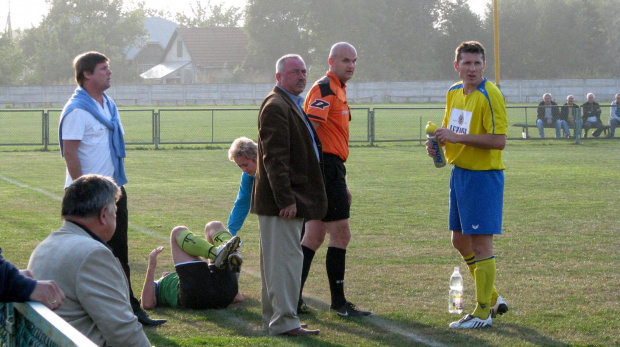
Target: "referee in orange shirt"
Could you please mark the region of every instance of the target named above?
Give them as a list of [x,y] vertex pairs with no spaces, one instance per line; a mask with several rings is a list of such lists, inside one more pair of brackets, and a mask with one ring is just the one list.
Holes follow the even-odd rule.
[[307,313],[312,309],[304,303],[302,296],[304,286],[316,251],[324,241],[326,234],[330,234],[326,260],[326,267],[331,293],[331,308],[344,317],[372,315],[371,311],[362,311],[344,297],[344,285],[346,249],[351,238],[349,219],[352,197],[346,182],[346,169],[344,164],[348,158],[349,124],[351,117],[346,95],[346,83],[354,74],[358,54],[352,44],[341,42],[332,45],[328,59],[329,71],[313,85],[305,100],[304,110],[317,132],[323,146],[324,160],[325,183],[328,200],[328,212],[322,220],[310,220],[306,221],[302,247],[304,258],[302,273],[302,283],[298,307],[298,314]]

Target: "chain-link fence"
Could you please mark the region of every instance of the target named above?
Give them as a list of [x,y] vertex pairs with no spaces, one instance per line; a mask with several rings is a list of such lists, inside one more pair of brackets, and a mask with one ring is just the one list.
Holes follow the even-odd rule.
[[[152,146],[157,149],[162,145],[191,145],[228,144],[241,135],[256,139],[258,107],[252,108],[211,108],[145,109],[119,109],[121,117],[127,145]],[[375,107],[369,108],[351,107],[350,140],[351,144],[379,145],[383,143],[422,143],[426,140],[424,130],[427,120],[440,124],[444,114],[444,107]],[[0,110],[0,146],[31,146],[47,150],[49,146],[58,146],[58,123],[61,110]],[[527,138],[538,138],[536,126],[537,106],[508,106],[507,110],[508,124],[508,140],[515,140]],[[601,118],[606,125],[610,107],[600,106],[603,110]],[[605,135],[609,134],[607,125]]]

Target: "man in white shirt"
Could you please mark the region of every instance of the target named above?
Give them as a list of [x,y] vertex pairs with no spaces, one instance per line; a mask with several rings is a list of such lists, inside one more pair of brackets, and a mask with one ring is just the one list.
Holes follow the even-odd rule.
[[77,56],[74,60],[75,76],[78,86],[61,113],[59,128],[59,141],[62,155],[66,163],[65,189],[76,179],[85,174],[96,174],[112,177],[117,185],[121,188],[122,196],[117,202],[116,229],[113,237],[107,242],[114,254],[119,260],[127,278],[130,290],[130,302],[134,312],[142,325],[157,325],[165,323],[165,320],[153,320],[148,317],[131,291],[130,272],[128,261],[128,219],[127,196],[124,186],[127,182],[124,166],[125,148],[123,130],[115,103],[103,92],[110,87],[111,72],[108,58],[99,52],[87,52]]

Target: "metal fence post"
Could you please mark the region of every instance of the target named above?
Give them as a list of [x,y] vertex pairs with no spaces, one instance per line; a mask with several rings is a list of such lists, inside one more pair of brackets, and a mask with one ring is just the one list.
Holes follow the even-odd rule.
[[375,114],[374,109],[368,109],[368,139],[370,146],[374,146],[375,136]]
[[44,111],[42,111],[42,127],[43,127],[42,131],[43,139],[42,137],[44,147],[44,151],[48,151],[49,139],[49,110],[48,112]]
[[155,146],[156,151],[157,150],[160,142],[160,113],[157,111],[153,110],[152,113],[152,125],[153,133],[152,138],[153,136],[153,142]]
[[580,108],[575,108],[575,127],[574,131],[575,139],[576,144],[581,144],[581,137],[582,123],[580,113]]

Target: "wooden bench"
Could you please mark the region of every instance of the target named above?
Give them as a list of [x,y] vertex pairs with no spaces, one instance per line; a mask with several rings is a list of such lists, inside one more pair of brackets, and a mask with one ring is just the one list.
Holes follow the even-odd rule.
[[[516,123],[511,126],[523,128],[522,129],[522,133],[525,133],[525,138],[530,138],[529,135],[529,128],[536,128],[537,130],[537,126],[534,122],[534,124],[519,123]],[[608,125],[604,125],[603,130],[603,135],[608,136],[610,132],[610,126]],[[544,128],[552,129],[556,129],[554,124],[550,125],[546,124],[545,123]],[[569,129],[572,129],[574,132],[575,126],[573,125],[569,125]],[[595,130],[597,128],[590,128],[590,130],[594,129]]]

